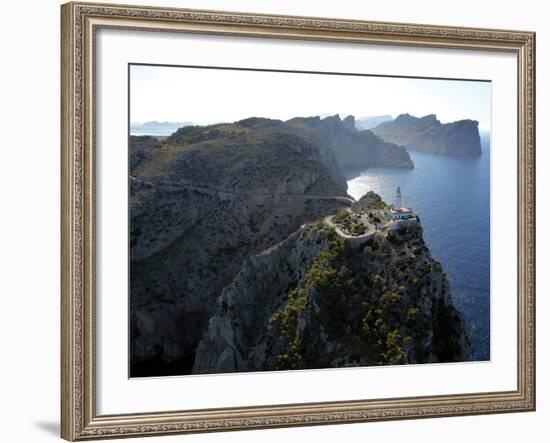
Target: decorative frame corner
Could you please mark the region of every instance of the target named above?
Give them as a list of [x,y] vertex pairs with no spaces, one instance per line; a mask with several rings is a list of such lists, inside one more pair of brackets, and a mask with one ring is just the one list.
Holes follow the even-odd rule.
[[[535,45],[535,34],[530,32],[303,17],[71,2],[61,6],[61,76],[62,86],[61,109],[61,239],[61,287],[61,436],[69,441],[105,438],[282,427],[511,412],[534,411],[536,402],[535,361]],[[517,391],[505,392],[288,405],[106,416],[97,416],[95,405],[95,264],[94,77],[94,32],[101,27],[169,32],[180,32],[273,38],[404,45],[440,48],[474,49],[513,52],[518,59],[518,378]]]

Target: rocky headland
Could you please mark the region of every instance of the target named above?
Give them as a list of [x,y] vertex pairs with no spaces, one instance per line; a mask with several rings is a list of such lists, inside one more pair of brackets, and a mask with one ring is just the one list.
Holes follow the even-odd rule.
[[[351,259],[357,251],[338,239],[322,220],[355,203],[347,194],[343,170],[355,161],[365,166],[413,167],[405,148],[381,140],[370,131],[357,131],[352,116],[343,120],[335,116],[326,118],[298,118],[285,122],[260,118],[252,118],[229,124],[183,127],[162,140],[148,136],[130,138],[130,376],[151,376],[208,372],[241,370],[242,364],[231,366],[225,360],[234,347],[215,337],[215,330],[240,337],[236,346],[249,370],[290,367],[303,364],[284,362],[284,350],[291,337],[280,339],[269,351],[266,344],[288,329],[281,321],[294,321],[285,313],[312,296],[305,279],[313,265],[336,252],[329,262],[340,270],[345,265],[361,283],[348,301],[348,287],[342,287],[343,306],[348,308],[372,289],[359,272],[374,272],[387,282],[382,287],[398,291],[401,305],[418,301],[419,294],[435,294],[430,307],[437,318],[446,315],[461,326],[461,317],[452,310],[445,279],[432,271],[431,259],[421,239],[421,231],[410,232],[421,244],[425,279],[414,288],[404,280],[411,268],[405,268],[397,290],[386,254],[396,263],[407,256],[385,251],[391,244],[390,239],[375,239],[370,247],[377,251],[372,262]],[[336,343],[335,335],[326,336],[311,349],[328,345],[326,356],[332,356],[328,366],[384,362],[441,361],[458,357],[464,349],[443,355],[434,323],[430,323],[422,334],[399,330],[396,337],[394,325],[403,319],[390,317],[388,331],[407,357],[380,357],[389,351],[383,345],[377,354],[362,355],[358,361],[354,346]],[[313,298],[304,305],[314,321],[306,327],[309,335],[323,330],[311,311],[320,301]],[[229,314],[224,314],[227,303],[239,305]],[[429,322],[426,309],[420,319]],[[416,259],[406,265],[422,266]],[[339,322],[331,333],[339,334]],[[249,309],[247,318],[239,309]],[[264,343],[262,337],[273,337]]]
[[[294,369],[463,361],[470,357],[470,347],[463,317],[453,304],[446,275],[437,261],[433,259],[424,241],[420,224],[406,226],[394,231],[380,231],[361,244],[348,241],[337,234],[334,229],[321,221],[302,227],[282,242],[245,260],[234,280],[224,288],[218,300],[206,334],[198,346],[193,373],[208,373]],[[383,217],[385,204],[372,192],[354,206],[352,211]]]
[[323,119],[319,117],[295,118],[286,122],[287,127],[294,133],[314,142],[318,147],[324,162],[330,170],[338,169],[340,174],[346,174],[350,171],[354,171],[377,167],[414,168],[414,165],[407,151],[402,147],[390,142],[384,141],[369,130],[357,130],[354,116],[348,116],[342,120],[338,114]]
[[419,118],[406,114],[401,114],[395,120],[386,122],[372,128],[372,132],[384,140],[404,147],[408,150],[426,151],[437,154],[457,156],[481,156],[481,144],[478,126],[478,122],[474,120],[462,120],[444,124],[437,119],[436,115],[432,114]]

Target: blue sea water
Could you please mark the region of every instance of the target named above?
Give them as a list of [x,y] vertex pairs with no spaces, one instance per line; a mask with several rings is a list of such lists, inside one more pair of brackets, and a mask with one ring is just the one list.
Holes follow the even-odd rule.
[[411,151],[410,154],[416,169],[408,170],[382,168],[368,169],[348,182],[348,194],[357,199],[370,190],[376,191],[387,203],[393,202],[397,185],[401,186],[404,204],[412,207],[419,216],[424,230],[424,238],[435,260],[440,261],[449,279],[453,301],[464,315],[470,334],[473,360],[490,360],[490,138],[488,134],[481,134],[482,156],[473,158],[450,157]]

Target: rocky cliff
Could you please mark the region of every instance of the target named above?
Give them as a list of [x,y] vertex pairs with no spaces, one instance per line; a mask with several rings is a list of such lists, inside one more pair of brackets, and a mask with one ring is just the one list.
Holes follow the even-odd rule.
[[205,334],[218,297],[235,278],[247,260],[286,240],[304,224],[321,219],[351,204],[342,168],[380,166],[412,167],[411,159],[403,148],[382,141],[369,131],[356,131],[353,116],[342,120],[337,116],[324,119],[295,119],[289,122],[259,118],[252,118],[229,124],[183,127],[161,141],[152,137],[130,137],[130,371],[132,376],[146,376],[190,373],[196,354],[196,347]]
[[[350,243],[339,236],[322,221],[305,226],[280,243],[245,260],[234,280],[224,288],[218,300],[206,334],[198,346],[192,373],[205,373],[356,366],[463,361],[470,357],[469,341],[462,315],[453,304],[446,275],[438,262],[433,259],[423,240],[421,225],[405,226],[398,231],[380,232],[360,245]],[[356,205],[363,210],[384,205],[377,196],[369,195],[363,204]]]
[[383,123],[373,128],[372,132],[384,140],[403,146],[407,149],[425,151],[438,154],[458,156],[481,156],[481,146],[477,120],[462,120],[443,124],[432,114],[419,118],[406,114],[402,114],[392,121]]
[[325,164],[329,165],[336,164],[329,167],[330,170],[337,169],[342,173],[352,170],[356,170],[377,167],[414,168],[413,163],[407,151],[402,147],[390,142],[386,142],[367,129],[363,131],[357,129],[354,116],[348,116],[342,120],[339,115],[323,118],[317,117],[295,118],[286,122],[287,126],[296,134],[314,142],[319,148]]
[[161,143],[151,137],[132,137],[130,149],[130,275],[131,376],[181,374],[190,373],[197,344],[204,334],[216,300],[224,287],[231,283],[246,258],[256,254],[285,239],[302,224],[319,218],[349,204],[345,188],[333,180],[322,160],[318,148],[310,142],[287,131],[274,128],[282,123],[244,121],[238,124],[183,128]]

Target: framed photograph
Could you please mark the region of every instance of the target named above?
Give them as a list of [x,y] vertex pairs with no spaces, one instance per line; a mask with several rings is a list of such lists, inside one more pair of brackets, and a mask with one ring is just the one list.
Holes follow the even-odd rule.
[[82,3],[62,5],[62,438],[74,440],[528,411],[535,410],[535,35],[531,32]]

